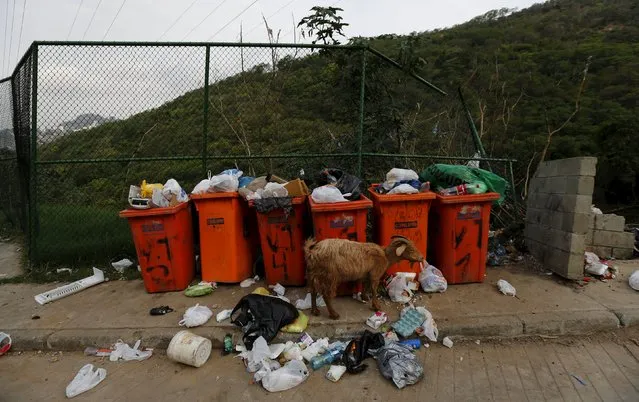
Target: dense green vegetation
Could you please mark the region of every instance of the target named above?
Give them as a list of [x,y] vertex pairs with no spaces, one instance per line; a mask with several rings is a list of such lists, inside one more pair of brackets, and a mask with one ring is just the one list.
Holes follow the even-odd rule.
[[[351,38],[351,43],[369,44],[448,92],[445,98],[372,54],[367,54],[363,150],[367,152],[472,156],[475,152],[456,90],[462,86],[488,156],[516,159],[515,177],[519,193],[523,193],[526,177],[534,172],[551,134],[546,159],[591,155],[599,157],[595,203],[634,203],[639,182],[639,150],[635,145],[639,106],[639,4],[633,0],[554,0],[517,12],[498,10],[449,29],[417,33],[408,36],[386,35],[375,38]],[[362,52],[339,50],[290,50],[262,48],[244,52],[243,61],[258,53],[270,63],[252,64],[243,71],[215,82],[209,87],[209,132],[205,147],[209,156],[228,156],[226,161],[208,160],[207,167],[214,171],[236,164],[249,173],[273,172],[290,178],[303,168],[309,175],[323,165],[338,165],[351,170],[356,168],[356,159],[323,160],[308,158],[253,160],[242,159],[242,155],[327,152],[356,152]],[[88,130],[71,133],[39,147],[40,160],[166,156],[192,156],[199,159],[203,149],[203,89],[197,89],[156,108]],[[125,162],[41,165],[38,184],[38,199],[54,212],[57,204],[92,204],[111,209],[124,205],[128,184],[142,180],[161,181],[175,176],[188,190],[205,175],[202,159],[186,161],[156,162]],[[395,164],[421,169],[427,160],[365,158],[363,177],[374,181]],[[42,229],[50,226],[44,215],[40,217]],[[111,115],[106,102],[102,116]],[[500,175],[504,166],[493,166]],[[240,52],[232,62],[240,64]]]

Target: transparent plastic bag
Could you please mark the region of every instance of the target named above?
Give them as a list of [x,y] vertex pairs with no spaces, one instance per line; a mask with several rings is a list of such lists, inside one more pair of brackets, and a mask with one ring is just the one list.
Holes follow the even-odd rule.
[[270,182],[266,184],[263,190],[260,194],[261,198],[273,198],[288,197],[288,191],[282,184]]
[[637,270],[633,272],[629,278],[629,286],[633,289],[639,291],[639,270]]
[[441,271],[432,265],[428,265],[426,268],[422,267],[422,269],[418,276],[418,280],[423,290],[428,293],[433,292],[445,292],[447,289],[447,282],[443,275]]
[[94,366],[91,364],[87,364],[82,367],[70,383],[66,386],[66,394],[67,398],[72,398],[95,387],[106,378],[107,371],[103,368],[97,368],[94,372]]
[[262,385],[268,392],[278,392],[290,389],[296,387],[306,380],[310,374],[305,364],[299,360],[292,360],[280,368],[267,374],[262,380]]
[[192,191],[192,194],[203,194],[207,193],[210,187],[210,180],[207,178],[208,179],[204,179],[197,184]]
[[152,350],[143,351],[139,350],[141,340],[139,340],[135,343],[133,348],[132,348],[121,340],[118,340],[114,346],[114,349],[109,356],[109,361],[117,361],[120,359],[127,361],[142,361],[148,359],[152,354]]
[[419,178],[418,174],[414,171],[409,169],[393,168],[386,174],[386,182],[396,182],[414,180],[418,180]]
[[499,291],[505,295],[512,296],[516,296],[516,289],[508,282],[502,279],[498,280],[497,284]]
[[183,319],[179,323],[180,326],[193,327],[202,325],[208,321],[212,317],[213,313],[208,307],[197,304],[195,306],[188,308],[184,314]]
[[375,357],[377,360],[379,370],[384,377],[390,380],[400,389],[404,388],[407,385],[411,385],[417,383],[423,376],[423,368],[418,359],[410,347],[399,344],[395,342],[392,342],[387,345],[379,349]]
[[395,275],[392,280],[388,283],[387,288],[388,294],[391,299],[391,301],[401,303],[408,303],[413,298],[413,294],[408,285],[408,278],[403,275]]
[[396,194],[414,194],[419,192],[419,190],[418,190],[409,184],[401,184],[396,187],[392,188],[388,193],[389,195]]
[[331,203],[346,202],[348,201],[336,186],[329,185],[318,187],[313,190],[311,196],[314,202],[319,203]]

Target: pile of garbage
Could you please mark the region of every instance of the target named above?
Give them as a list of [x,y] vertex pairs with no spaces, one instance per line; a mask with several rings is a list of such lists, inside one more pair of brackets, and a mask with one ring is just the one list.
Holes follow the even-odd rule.
[[585,273],[593,277],[595,277],[603,281],[615,279],[619,272],[619,268],[611,263],[610,261],[605,260],[601,260],[595,253],[589,252],[585,252],[584,259],[585,266],[584,267]]
[[375,192],[382,194],[413,194],[421,192],[425,192],[430,190],[430,182],[421,182],[418,175],[415,171],[409,169],[393,168],[386,175],[385,181],[375,188]]
[[319,172],[318,179],[320,186],[314,189],[311,194],[312,200],[316,203],[335,203],[353,201],[359,200],[361,196],[361,192],[360,187],[361,183],[361,179],[340,169],[332,168],[325,168]]
[[175,179],[170,179],[163,185],[160,183],[148,183],[144,179],[140,186],[131,185],[129,189],[128,201],[130,206],[135,209],[161,208],[168,207],[173,207],[181,203],[187,202],[189,199],[186,193]]
[[430,182],[431,186],[442,195],[450,195],[479,194],[488,192],[495,192],[500,194],[500,198],[496,203],[501,204],[505,199],[506,193],[509,186],[506,180],[499,176],[491,172],[479,168],[462,165],[433,164],[420,173],[419,178],[424,182]]

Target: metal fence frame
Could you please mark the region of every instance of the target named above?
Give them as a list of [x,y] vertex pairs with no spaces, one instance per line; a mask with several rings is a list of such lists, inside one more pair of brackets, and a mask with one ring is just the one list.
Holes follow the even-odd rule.
[[[18,63],[11,76],[0,81],[12,80],[12,101],[14,116],[13,127],[16,143],[17,163],[20,177],[26,178],[27,186],[22,189],[23,210],[22,217],[26,243],[31,263],[43,263],[38,259],[36,239],[38,210],[38,202],[36,185],[39,167],[52,164],[70,164],[201,160],[203,172],[207,172],[207,160],[243,159],[322,158],[332,157],[357,158],[357,174],[361,175],[363,157],[388,158],[407,158],[449,161],[468,161],[473,160],[504,163],[509,175],[508,179],[514,189],[513,164],[514,160],[501,158],[405,154],[372,153],[363,151],[366,77],[367,57],[376,57],[393,67],[403,71],[409,76],[440,95],[448,95],[443,90],[413,72],[407,71],[397,62],[367,45],[340,45],[269,43],[176,42],[91,42],[69,41],[37,41],[32,43]],[[65,160],[38,160],[38,50],[46,46],[85,46],[160,47],[205,47],[204,94],[202,107],[203,119],[202,127],[203,143],[201,155],[185,156],[165,156],[118,158],[89,158]],[[361,53],[361,80],[359,84],[359,95],[358,126],[356,140],[357,152],[333,153],[289,153],[262,155],[208,155],[207,142],[210,131],[208,126],[209,118],[210,56],[211,48],[218,47],[264,48],[339,49]],[[21,93],[18,84],[19,75],[26,73],[30,76],[29,99],[30,107],[28,144],[23,144],[19,138],[26,139],[24,131],[25,126],[18,119],[21,102],[25,102],[25,93]],[[513,200],[516,204],[517,196],[513,193]],[[28,147],[28,156],[24,151]],[[23,163],[28,159],[28,164]]]

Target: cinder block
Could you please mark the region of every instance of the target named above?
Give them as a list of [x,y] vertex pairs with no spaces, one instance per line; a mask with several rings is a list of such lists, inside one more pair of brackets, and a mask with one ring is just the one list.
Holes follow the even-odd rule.
[[544,265],[554,272],[568,279],[577,279],[583,277],[584,269],[584,249],[577,253],[560,250],[554,248],[550,248],[546,250]]
[[551,228],[573,233],[586,235],[589,230],[588,227],[590,214],[563,212],[555,212],[537,208],[529,207],[526,212],[526,222],[550,227]]
[[594,186],[595,180],[593,176],[569,176],[564,178],[565,181],[564,186],[564,193],[567,194],[588,195],[592,195],[594,190]]
[[595,219],[596,215],[594,213],[590,212],[589,215],[589,221],[588,228],[590,229],[594,229],[595,227]]
[[593,233],[593,246],[602,246],[620,248],[634,248],[634,234],[629,232],[617,232],[601,230],[595,230]]
[[535,174],[535,177],[539,178],[561,176],[589,176],[594,177],[596,172],[596,167],[597,159],[594,157],[578,157],[572,158],[542,162],[539,166]]
[[536,193],[531,195],[528,205],[530,207],[552,211],[563,212],[573,212],[587,214],[589,213],[592,201],[592,196],[586,195],[549,194],[540,193]]
[[585,241],[586,247],[591,246],[592,246],[593,242],[593,230],[589,228],[587,232],[586,233]]
[[582,253],[585,248],[585,235],[580,235],[550,228],[546,226],[539,225],[532,223],[527,223],[525,230],[525,237],[563,251]]
[[628,259],[632,259],[633,255],[633,249],[631,248],[612,248],[612,257],[616,259],[620,259],[624,260]]
[[613,252],[611,247],[599,246],[591,246],[586,248],[598,256],[603,259],[607,259],[611,257],[613,253]]
[[623,232],[625,225],[625,217],[613,214],[604,214],[602,215],[595,215],[595,229],[600,230]]

